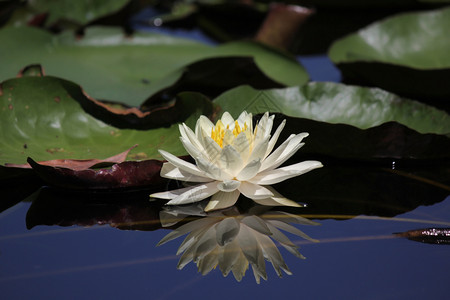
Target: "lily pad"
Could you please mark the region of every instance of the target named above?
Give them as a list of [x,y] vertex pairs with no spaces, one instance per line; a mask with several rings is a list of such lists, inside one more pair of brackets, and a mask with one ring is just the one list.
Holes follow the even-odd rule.
[[450,88],[447,81],[450,76],[450,41],[448,37],[450,33],[450,7],[424,12],[407,13],[394,16],[379,22],[374,23],[359,31],[335,42],[330,49],[329,54],[330,58],[342,71],[346,81],[376,86],[406,96],[424,99],[448,100],[450,96]]
[[129,161],[115,164],[109,169],[91,170],[93,169],[76,170],[60,167],[55,167],[38,164],[29,157],[28,162],[40,177],[45,181],[49,183],[53,186],[75,189],[88,189],[105,190],[123,188],[141,188],[153,185],[162,185],[168,181],[160,176],[160,172],[163,162],[159,160]]
[[244,110],[252,113],[279,112],[291,117],[305,118],[335,124],[345,124],[364,129],[380,125],[387,122],[394,121],[404,125],[421,133],[450,134],[450,116],[445,112],[435,108],[419,102],[403,98],[377,88],[366,88],[328,82],[312,82],[302,86],[267,90],[259,90],[246,86],[242,86],[231,90],[217,97],[213,102],[221,107],[223,111],[229,111],[234,117]]
[[[36,162],[33,161],[33,163],[45,166],[64,168],[70,169],[75,171],[79,171],[98,167],[107,165],[118,164],[124,162],[130,151],[138,145],[134,145],[134,146],[121,153],[105,159],[87,159],[83,160],[65,159],[52,160],[48,161]],[[30,164],[6,164],[7,167],[20,168],[28,169],[32,168]],[[28,159],[32,160],[31,158]]]
[[85,25],[99,18],[115,13],[124,7],[131,0],[88,0],[80,1],[60,0],[56,1],[52,0],[32,0],[27,2],[30,8],[38,13],[47,13],[48,15],[46,22],[48,24],[52,24],[59,20],[67,20],[81,25]]
[[243,41],[226,44],[216,47],[194,42],[179,38],[175,38],[152,33],[137,33],[131,36],[125,36],[119,28],[91,27],[87,28],[83,37],[77,37],[71,32],[65,32],[56,36],[39,29],[22,27],[18,28],[8,27],[0,30],[0,38],[3,42],[0,52],[0,61],[2,65],[0,72],[0,81],[13,77],[19,69],[26,65],[40,63],[48,75],[56,76],[76,82],[82,86],[88,94],[97,99],[122,102],[132,106],[138,106],[156,91],[152,85],[162,79],[175,82],[188,65],[203,59],[222,57],[237,57],[248,56],[253,58],[256,64],[267,77],[280,84],[289,86],[302,84],[308,81],[308,76],[305,70],[293,57],[257,43]]
[[330,0],[297,0],[296,3],[300,3],[303,5],[312,5],[316,7],[323,8],[373,8],[371,9],[377,8],[396,7],[413,8],[423,3],[448,3],[450,0],[371,0],[367,1],[349,0],[336,1]]
[[223,57],[202,60],[186,66],[183,70],[179,70],[179,79],[175,74],[171,74],[167,77],[157,82],[152,86],[151,97],[140,106],[144,110],[166,99],[171,99],[181,92],[186,91],[193,91],[200,92],[212,98],[216,97],[223,92],[231,88],[244,84],[248,84],[255,88],[263,89],[272,88],[280,88],[284,86],[280,84],[268,77],[260,70],[251,57]]
[[[85,112],[79,102],[70,95],[79,93],[80,87],[72,82],[49,76],[43,77],[25,77],[13,79],[3,82],[0,87],[0,120],[2,129],[0,133],[0,164],[10,163],[21,164],[25,163],[28,156],[40,161],[69,158],[74,159],[84,159],[108,157],[124,151],[135,144],[139,145],[128,154],[127,160],[150,159],[160,159],[157,149],[163,148],[177,155],[185,155],[186,152],[179,141],[179,133],[177,124],[166,127],[157,128],[150,130],[120,129],[100,120]],[[210,102],[203,97],[180,96],[177,102],[185,116],[191,116],[186,121],[192,125],[200,114],[210,115],[212,108]],[[159,109],[157,115],[170,114],[174,112],[169,109],[165,112]]]
[[[243,110],[257,114],[267,112],[279,112],[287,116],[287,125],[280,139],[286,138],[290,134],[305,131],[310,133],[305,146],[297,155],[321,155],[347,159],[450,159],[450,139],[446,136],[450,131],[450,116],[445,112],[419,102],[401,98],[380,89],[372,89],[339,84],[314,82],[300,87],[266,90],[257,90],[247,86],[239,87],[223,94],[213,101],[224,111],[228,111],[235,117]],[[278,124],[284,117],[275,118]]]

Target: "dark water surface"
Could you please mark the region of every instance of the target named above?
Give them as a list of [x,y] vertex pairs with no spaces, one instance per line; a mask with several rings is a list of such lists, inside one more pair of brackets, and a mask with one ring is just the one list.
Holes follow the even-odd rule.
[[[268,280],[257,285],[250,269],[240,283],[231,274],[225,279],[218,268],[205,276],[200,275],[192,262],[182,270],[176,270],[178,258],[175,254],[181,242],[180,238],[158,247],[154,246],[170,231],[163,229],[154,231],[120,230],[107,225],[81,226],[37,226],[28,231],[26,227],[27,210],[29,224],[31,219],[30,203],[22,202],[0,214],[0,289],[4,299],[205,299],[245,299],[251,298],[269,299],[273,297],[303,299],[448,299],[448,280],[450,273],[449,245],[430,244],[394,237],[393,233],[428,227],[450,227],[450,196],[443,201],[430,206],[421,206],[414,210],[391,218],[367,217],[361,216],[350,219],[315,219],[322,225],[318,226],[297,225],[303,232],[321,242],[313,243],[289,234],[290,239],[300,246],[300,251],[307,259],[301,260],[281,248],[280,252],[293,273],[279,278],[267,262]],[[72,222],[86,223],[86,217],[75,218],[80,213],[74,212]]]

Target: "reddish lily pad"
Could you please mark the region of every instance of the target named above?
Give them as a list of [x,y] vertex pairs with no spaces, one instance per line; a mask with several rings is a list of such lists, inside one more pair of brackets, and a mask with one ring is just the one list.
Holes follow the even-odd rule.
[[[39,165],[49,166],[54,167],[58,167],[70,169],[75,171],[79,171],[97,167],[101,165],[115,163],[120,163],[125,161],[127,156],[129,152],[138,145],[134,145],[134,146],[123,152],[108,158],[104,159],[85,159],[81,160],[73,159],[59,159],[55,160],[43,161],[38,162]],[[5,164],[6,167],[23,168],[33,168],[28,164],[9,164]]]
[[163,162],[158,160],[133,161],[129,161],[113,165],[111,168],[94,170],[90,169],[80,170],[79,171],[66,168],[42,165],[29,158],[28,162],[36,173],[45,181],[55,186],[76,189],[108,189],[145,187],[148,186],[164,184],[167,180],[160,177],[160,171]]

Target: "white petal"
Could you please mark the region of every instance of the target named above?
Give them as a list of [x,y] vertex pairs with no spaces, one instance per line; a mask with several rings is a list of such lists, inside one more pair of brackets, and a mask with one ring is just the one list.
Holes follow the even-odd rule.
[[203,137],[204,150],[205,152],[203,156],[207,158],[209,162],[215,163],[220,157],[220,156],[222,149],[210,136],[207,136]]
[[197,130],[198,128],[201,134],[202,131],[207,133],[208,136],[210,134],[212,129],[214,126],[214,125],[206,116],[202,115],[198,120],[197,122],[196,129],[196,134],[198,139],[200,140],[202,139],[198,138],[199,136],[197,132]]
[[218,245],[223,246],[233,241],[238,234],[240,229],[240,223],[233,217],[229,217],[227,218],[226,218],[216,225],[216,240]]
[[223,192],[219,191],[218,193],[214,194],[208,204],[205,208],[205,212],[221,209],[233,206],[236,202],[240,194],[239,190],[236,190],[232,192]]
[[235,178],[241,181],[247,181],[253,178],[258,173],[261,166],[261,163],[259,159],[256,159],[247,164],[240,172]]
[[231,192],[235,190],[240,186],[241,182],[236,180],[224,180],[226,181],[222,181],[217,184],[218,189],[223,192]]
[[[254,142],[255,144],[259,144],[266,136],[268,127],[267,129],[269,118],[269,116],[267,112],[261,118],[257,124],[255,128],[256,132],[255,133],[255,137]],[[270,127],[269,134],[271,129]]]
[[225,129],[224,137],[223,140],[222,147],[226,147],[228,145],[232,145],[232,144],[235,139],[235,137],[231,129]]
[[250,161],[258,159],[262,161],[267,151],[269,139],[271,137],[269,136],[261,140],[257,143],[255,141],[254,146],[254,147],[248,159]]
[[253,199],[262,199],[273,196],[275,195],[268,189],[264,187],[248,182],[242,182],[239,188],[238,189],[242,194],[248,198]]
[[292,135],[284,142],[270,155],[264,160],[261,167],[261,171],[268,169],[275,169],[283,163],[298,151],[303,144],[301,143],[302,139],[308,136],[308,133],[301,133],[296,135]]
[[229,180],[234,177],[232,176],[225,171],[220,168],[215,164],[208,161],[200,157],[196,158],[196,163],[199,169],[207,176],[215,179],[219,181],[228,180]]
[[211,134],[212,128],[214,128],[214,124],[206,117],[202,115],[198,120],[196,124],[195,134],[197,138],[203,145],[205,148],[204,141],[204,137],[212,135]]
[[212,182],[192,187],[190,189],[168,202],[167,205],[177,205],[191,203],[195,202],[200,201],[212,195],[218,191],[217,186],[217,181]]
[[240,125],[242,124],[242,125],[246,123],[248,127],[249,126],[250,126],[252,122],[252,116],[251,112],[250,114],[245,111],[243,111],[239,116],[237,120]]
[[165,199],[173,199],[184,193],[189,190],[193,188],[192,186],[188,187],[175,190],[168,191],[156,193],[151,194],[150,197],[154,198]]
[[243,124],[247,124],[247,130],[252,133],[253,133],[253,117],[251,113],[248,113],[245,111],[239,116],[238,121],[238,122],[242,128],[245,125]]
[[279,137],[279,136],[284,128],[286,123],[286,120],[283,120],[275,132],[272,136],[272,138],[270,139],[266,153],[264,157],[265,158],[271,153]]
[[175,167],[172,163],[168,162],[167,162],[163,164],[160,174],[161,177],[166,178],[184,181],[193,182],[209,182],[213,180],[213,179],[206,177],[194,175],[178,168],[179,167]]
[[244,167],[242,159],[238,151],[231,146],[229,145],[222,149],[221,155],[219,159],[219,163],[221,168],[225,170],[229,174],[233,176],[233,177],[237,175],[240,170]]
[[278,183],[288,179],[294,177],[304,174],[310,171],[323,166],[321,162],[317,161],[305,161],[296,164],[276,169],[261,172],[255,176],[251,179],[249,181],[256,184],[265,185],[270,185]]
[[175,156],[163,150],[159,150],[159,152],[164,158],[175,166],[184,171],[198,176],[205,177],[206,175],[205,173],[201,171],[198,167]]
[[245,132],[241,132],[233,140],[231,145],[239,153],[244,163],[247,161],[250,154],[250,144]]
[[269,116],[265,130],[265,133],[264,138],[265,138],[269,137],[272,130],[274,118],[276,116],[272,115],[270,116]]
[[265,198],[263,199],[254,199],[252,200],[261,205],[270,206],[284,206],[299,207],[303,207],[303,205],[288,199],[283,196],[276,191],[273,187],[267,186],[267,189],[271,191],[272,192],[274,196]]
[[260,132],[256,134],[260,136],[255,138],[258,140],[259,139],[265,139],[270,135],[273,125],[274,115],[270,116],[269,116],[268,112],[266,112],[258,124],[258,132]]
[[261,205],[268,206],[282,206],[299,207],[303,207],[302,205],[295,202],[286,198],[268,197],[269,198],[259,199],[254,199],[252,200]]
[[234,125],[234,121],[235,121],[233,117],[227,112],[224,112],[221,118],[221,120],[225,127],[227,127],[228,124],[231,128],[231,125]]
[[[182,136],[181,138],[180,136],[180,141],[182,142],[183,146],[192,158],[193,157],[197,157],[203,155],[203,152],[201,151],[196,147],[187,139]],[[203,149],[203,146],[202,147]]]
[[198,139],[195,134],[187,125],[183,123],[184,124],[179,125],[179,129],[182,136],[184,138],[187,140],[195,147],[200,151],[204,150],[203,149],[203,147],[201,143]]

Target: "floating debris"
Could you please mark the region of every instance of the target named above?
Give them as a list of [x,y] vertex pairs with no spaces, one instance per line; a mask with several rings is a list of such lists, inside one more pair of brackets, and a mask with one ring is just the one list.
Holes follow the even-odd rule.
[[425,229],[412,230],[400,233],[394,233],[395,236],[408,238],[410,240],[416,241],[424,243],[437,244],[445,244],[450,245],[450,228],[428,228]]

